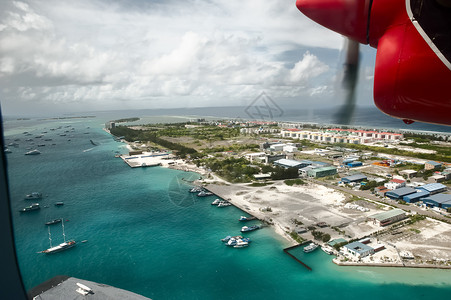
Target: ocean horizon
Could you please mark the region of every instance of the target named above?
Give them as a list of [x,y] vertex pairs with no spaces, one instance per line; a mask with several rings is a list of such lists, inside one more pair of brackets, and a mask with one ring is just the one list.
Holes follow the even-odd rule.
[[[7,156],[13,223],[19,266],[27,290],[57,275],[67,275],[118,287],[155,299],[289,299],[302,297],[319,299],[364,297],[368,299],[446,299],[451,291],[451,270],[374,267],[343,267],[333,264],[332,257],[319,250],[306,254],[299,247],[291,252],[314,270],[309,271],[282,251],[289,243],[268,227],[245,235],[252,239],[251,246],[243,249],[227,248],[219,240],[228,235],[237,235],[242,225],[237,219],[244,213],[236,207],[218,209],[210,204],[215,196],[200,198],[188,192],[190,181],[198,178],[199,174],[160,167],[132,169],[114,155],[127,152],[125,144],[115,141],[103,128],[105,121],[129,117],[142,117],[142,121],[158,122],[188,119],[194,116],[217,117],[207,112],[175,110],[155,112],[138,111],[90,113],[96,117],[77,119],[56,119],[32,118],[28,120],[6,119],[4,123],[6,144],[16,142]],[[64,218],[66,238],[77,240],[77,247],[49,256],[38,252],[49,247],[48,229],[43,223],[54,218]],[[40,211],[21,213],[18,210],[33,202],[24,199],[25,193],[43,192]],[[51,225],[51,237],[54,245],[62,241],[61,225]],[[31,156],[23,154],[35,146],[41,151],[41,155]],[[53,206],[58,200],[65,203],[60,207]],[[235,111],[222,112],[224,118]],[[38,143],[46,146],[37,147]]]
[[[338,107],[326,108],[307,108],[301,109],[297,108],[285,107],[279,108],[278,113],[270,113],[268,109],[257,106],[259,114],[252,110],[253,106],[225,106],[223,107],[194,107],[159,109],[139,109],[103,111],[75,112],[64,114],[47,113],[37,117],[33,116],[3,115],[5,121],[13,121],[17,119],[30,118],[24,121],[40,120],[52,118],[63,117],[69,118],[79,116],[91,116],[106,121],[132,117],[138,117],[142,119],[134,123],[138,124],[151,123],[160,123],[183,122],[201,118],[214,119],[257,120],[284,122],[294,122],[315,124],[322,125],[333,125]],[[442,132],[451,133],[451,126],[440,125],[418,122],[411,124],[405,124],[402,120],[391,117],[383,113],[374,106],[357,106],[355,110],[354,116],[350,124],[345,126],[367,128],[412,131]]]

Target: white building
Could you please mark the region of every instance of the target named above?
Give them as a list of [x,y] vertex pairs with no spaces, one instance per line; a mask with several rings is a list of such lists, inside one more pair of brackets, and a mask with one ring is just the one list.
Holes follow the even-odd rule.
[[272,145],[268,148],[272,151],[283,151],[284,147],[288,146],[285,144],[274,144]]
[[402,139],[404,135],[397,133],[379,132],[375,131],[334,129],[319,131],[311,131],[294,128],[281,129],[281,136],[287,138],[294,138],[302,140],[309,140],[315,142],[338,143],[343,143],[362,144],[371,143],[377,141],[397,141]]
[[245,154],[245,158],[247,159],[251,162],[257,161],[260,162],[265,162],[266,158],[266,153],[264,152],[258,152],[254,153],[251,153]]
[[383,185],[388,189],[393,190],[403,187],[407,186],[406,185],[406,181],[405,180],[397,179],[393,179]]

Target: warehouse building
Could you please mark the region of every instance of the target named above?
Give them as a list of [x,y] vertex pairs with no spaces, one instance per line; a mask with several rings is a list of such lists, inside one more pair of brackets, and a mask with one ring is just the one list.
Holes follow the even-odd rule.
[[428,192],[432,195],[443,192],[447,191],[447,187],[445,185],[438,183],[433,183],[429,184],[423,185],[417,188],[418,190],[422,190]]
[[378,224],[380,226],[385,226],[401,220],[405,219],[406,217],[405,211],[404,211],[400,209],[393,209],[388,211],[376,214],[369,218],[373,220],[374,224]]
[[353,242],[348,244],[343,247],[345,253],[347,253],[357,258],[361,258],[369,255],[374,254],[374,249],[371,247],[358,241],[357,242]]
[[297,168],[299,169],[305,167],[306,165],[300,161],[293,160],[289,159],[280,159],[278,160],[273,162],[273,163],[275,166],[279,166],[285,168]]
[[429,207],[436,207],[446,209],[450,207],[451,207],[451,194],[437,194],[422,199],[422,202],[428,206]]
[[402,200],[404,196],[410,195],[411,194],[416,193],[416,190],[414,188],[408,187],[404,187],[400,188],[386,192],[385,196],[395,200]]
[[364,164],[360,161],[352,161],[354,162],[350,162],[346,164],[347,166],[351,168],[356,167],[362,166]]
[[400,173],[398,174],[402,175],[406,175],[407,179],[408,177],[409,179],[414,177],[417,176],[417,171],[413,170],[403,170],[398,172]]
[[366,180],[367,180],[367,176],[359,173],[360,174],[355,174],[345,177],[341,178],[341,181],[346,184],[352,183],[355,182],[360,182]]
[[307,177],[308,175],[308,171],[309,171],[316,168],[317,167],[312,166],[309,166],[299,169],[299,173],[301,177]]
[[414,203],[419,201],[423,198],[427,197],[431,194],[429,192],[422,190],[417,190],[417,192],[405,196],[401,199],[408,203]]
[[434,161],[429,161],[425,163],[425,167],[423,167],[427,170],[437,170],[441,168],[442,166],[442,164]]
[[312,169],[307,172],[309,177],[317,178],[329,176],[337,174],[337,168],[333,166],[326,166],[328,167],[323,167]]

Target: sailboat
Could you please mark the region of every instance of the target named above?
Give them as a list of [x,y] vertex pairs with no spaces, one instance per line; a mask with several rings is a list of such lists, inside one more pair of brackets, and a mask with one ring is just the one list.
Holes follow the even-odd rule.
[[62,251],[70,248],[75,246],[76,244],[76,242],[74,240],[66,241],[66,238],[64,230],[64,223],[62,219],[62,231],[64,242],[56,246],[52,246],[52,242],[50,230],[50,225],[48,228],[49,238],[50,244],[50,248],[49,248],[45,250],[41,251],[41,253],[51,254],[53,253]]

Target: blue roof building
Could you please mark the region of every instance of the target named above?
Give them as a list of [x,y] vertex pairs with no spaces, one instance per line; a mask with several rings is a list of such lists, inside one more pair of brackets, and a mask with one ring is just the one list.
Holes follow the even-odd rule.
[[428,192],[432,195],[438,193],[443,192],[447,190],[447,187],[444,185],[440,183],[430,183],[432,184],[427,184],[416,188],[419,190],[423,190]]
[[422,190],[418,190],[416,191],[418,192],[407,195],[402,198],[405,202],[409,203],[413,203],[417,202],[423,198],[424,198],[430,195],[430,193],[426,191]]
[[390,198],[392,199],[399,200],[403,199],[403,197],[417,192],[416,191],[414,188],[408,187],[404,187],[389,191],[385,193],[385,196]]
[[367,180],[367,176],[363,174],[353,174],[355,175],[351,175],[346,177],[344,177],[340,180],[345,183],[358,182],[365,180]]
[[451,207],[451,194],[437,194],[422,199],[423,203],[430,207],[437,207],[447,209],[445,208]]
[[360,161],[352,161],[354,162],[350,162],[346,164],[348,167],[356,167],[361,166],[364,164]]
[[344,246],[346,252],[350,253],[352,255],[361,258],[359,257],[364,257],[374,253],[374,249],[371,247],[367,245],[357,241],[357,242],[350,243]]
[[273,164],[284,168],[298,168],[298,169],[302,168],[306,166],[303,162],[294,160],[286,159],[280,159],[276,161],[275,160]]

